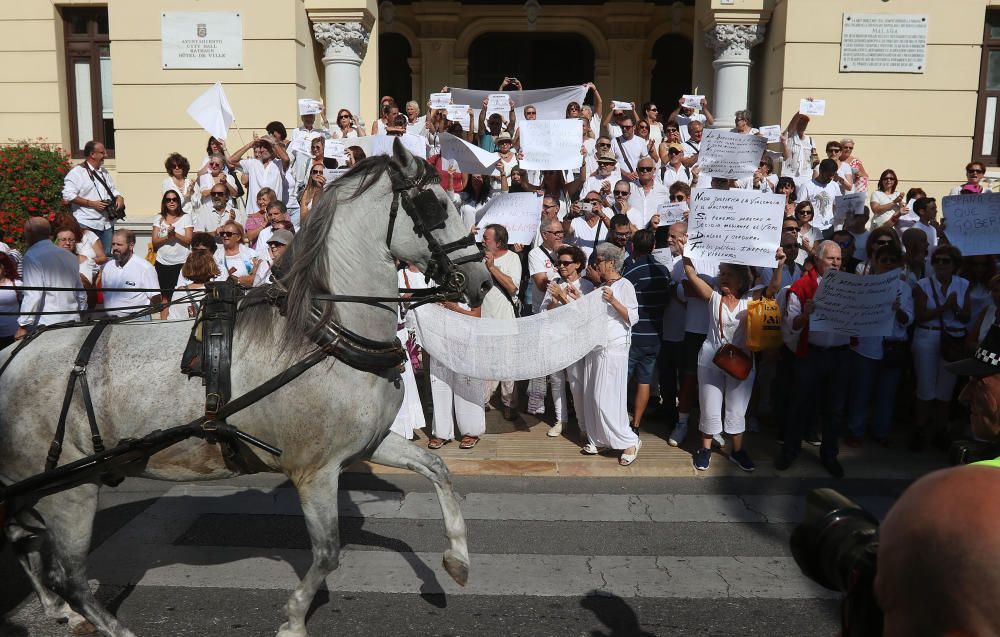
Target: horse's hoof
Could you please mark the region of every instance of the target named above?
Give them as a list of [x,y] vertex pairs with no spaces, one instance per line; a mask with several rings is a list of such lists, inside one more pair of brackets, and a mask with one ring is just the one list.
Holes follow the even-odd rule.
[[450,549],[445,552],[443,560],[443,566],[448,573],[459,585],[464,586],[468,583],[469,565],[468,561],[459,557]]
[[70,634],[75,635],[90,635],[97,634],[97,628],[92,623],[85,619],[83,621],[70,626]]
[[278,631],[276,637],[308,637],[308,636],[305,630],[298,631],[292,630],[287,622],[282,624]]

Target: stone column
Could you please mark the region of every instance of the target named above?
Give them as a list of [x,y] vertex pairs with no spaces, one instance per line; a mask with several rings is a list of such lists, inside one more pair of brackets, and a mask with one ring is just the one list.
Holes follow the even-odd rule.
[[765,28],[764,24],[717,24],[705,33],[706,46],[714,50],[715,56],[713,63],[715,74],[714,94],[710,108],[715,115],[715,128],[730,128],[734,126],[734,115],[736,111],[746,109],[748,104],[749,72],[751,64],[750,49],[763,41]]
[[333,118],[339,109],[346,108],[358,117],[361,117],[360,90],[361,78],[360,67],[366,53],[369,41],[369,31],[363,24],[356,22],[318,22],[313,24],[314,37],[324,48],[324,55],[322,59],[325,69],[325,101],[328,117]]

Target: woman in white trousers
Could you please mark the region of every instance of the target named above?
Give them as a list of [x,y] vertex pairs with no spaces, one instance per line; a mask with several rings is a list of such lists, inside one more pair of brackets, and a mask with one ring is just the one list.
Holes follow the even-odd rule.
[[618,464],[626,467],[635,461],[642,442],[629,425],[626,401],[631,328],[638,320],[638,302],[634,287],[628,280],[622,278],[619,272],[624,261],[625,251],[611,243],[602,243],[595,248],[596,258],[594,264],[601,278],[602,286],[600,292],[607,305],[608,342],[606,346],[594,350],[587,355],[585,364],[589,369],[586,385],[588,396],[586,416],[588,443],[582,451],[586,454],[597,454],[601,448],[623,450]]
[[[595,288],[589,280],[582,278],[581,274],[586,267],[586,256],[578,246],[564,245],[556,250],[557,260],[557,267],[560,277],[550,284],[540,305],[541,312],[572,302]],[[566,368],[550,375],[547,380],[551,383],[556,422],[546,434],[551,437],[559,436],[568,416],[565,395],[565,385],[568,380],[576,409],[579,428],[583,437],[587,438],[586,418],[585,357]]]
[[[460,444],[461,449],[472,449],[479,441],[480,437],[485,431],[485,407],[483,401],[483,391],[484,381],[456,373],[448,369],[431,357],[430,364],[430,376],[433,407],[433,434],[428,443],[429,449],[438,449],[455,438],[456,424],[462,436]],[[441,304],[447,309],[477,318],[481,316],[480,308],[471,309],[464,303],[445,302]]]
[[776,254],[776,265],[767,289],[750,290],[754,277],[749,266],[720,263],[715,289],[700,278],[691,260],[684,256],[685,272],[696,296],[709,302],[709,330],[699,353],[697,371],[701,412],[699,427],[702,435],[701,445],[694,455],[693,463],[696,469],[703,471],[709,468],[713,436],[720,434],[724,431],[732,437],[732,451],[728,457],[745,471],[753,471],[755,466],[742,445],[742,436],[745,430],[745,416],[752,392],[755,376],[753,367],[745,379],[736,379],[713,362],[718,350],[728,343],[743,351],[752,365],[753,355],[746,346],[747,312],[749,301],[760,299],[763,295],[773,300],[781,284],[785,254],[779,247]]

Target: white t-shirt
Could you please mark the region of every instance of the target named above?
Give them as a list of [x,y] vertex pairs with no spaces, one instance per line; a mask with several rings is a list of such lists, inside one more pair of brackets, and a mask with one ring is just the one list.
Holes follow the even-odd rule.
[[661,203],[669,202],[669,188],[663,185],[654,182],[648,193],[644,189],[641,185],[632,185],[631,193],[629,201],[630,206],[640,212],[642,216],[642,224],[635,224],[640,228],[644,228],[650,220],[657,212]]
[[220,246],[216,251],[215,258],[219,266],[222,273],[227,273],[232,276],[239,277],[248,275],[253,270],[254,259],[259,259],[259,255],[246,245],[239,244],[239,255],[227,256],[225,253],[225,249]]
[[578,217],[571,220],[571,228],[573,231],[573,235],[571,239],[572,244],[580,248],[588,259],[598,243],[608,240],[609,234],[608,229],[600,219],[592,228],[583,217]]
[[[156,251],[156,261],[161,264],[169,266],[182,265],[190,253],[190,249],[174,239],[170,239]],[[173,225],[175,232],[182,232],[186,229],[193,229],[193,223],[190,214],[183,214]],[[156,217],[153,226],[160,237],[166,237],[170,225],[162,215]]]
[[270,187],[277,195],[279,200],[287,204],[288,198],[288,191],[284,167],[282,161],[276,158],[270,160],[266,166],[261,161],[254,158],[241,159],[239,165],[247,174],[249,178],[247,190],[247,202],[257,202],[257,192],[264,187]]
[[883,205],[891,203],[895,200],[899,193],[887,193],[876,189],[872,194],[870,198],[870,203],[872,206],[872,218],[869,226],[873,229],[885,224],[895,213],[895,209],[891,208],[881,213],[876,213],[874,209],[874,204]]
[[791,131],[786,131],[787,135],[787,143],[791,152],[789,158],[782,163],[781,176],[796,177],[810,177],[812,173],[811,157],[814,146],[813,140],[808,136],[801,138],[795,133]]
[[[493,288],[488,292],[482,303],[482,318],[514,318],[513,306],[496,283]],[[521,264],[519,255],[509,249],[505,254],[494,259],[494,265],[504,274],[511,278],[515,286],[515,290],[511,297],[516,297],[521,278]]]
[[841,195],[840,185],[832,180],[824,185],[813,179],[799,186],[797,193],[797,202],[808,201],[813,204],[814,212],[813,225],[819,229],[824,230],[834,225],[833,210],[834,198]]
[[[554,249],[550,251],[539,244],[531,250],[528,255],[528,271],[529,277],[534,277],[535,274],[546,274],[548,282],[554,282],[558,277],[558,272],[552,259],[559,259]],[[540,305],[541,299],[544,293],[538,290],[534,280],[530,280],[525,284],[529,286],[527,297],[533,308],[537,309]]]
[[[159,283],[154,267],[139,255],[133,254],[122,268],[114,258],[104,264],[101,276],[101,283],[102,289],[113,288],[133,288],[159,290]],[[119,292],[103,291],[104,307],[108,315],[117,316],[125,315],[138,311],[134,306],[148,305],[150,300],[160,293],[156,291]],[[117,308],[132,308],[118,311]]]
[[[618,169],[627,172],[637,172],[638,168],[638,163],[641,158],[649,156],[647,142],[638,136],[634,136],[627,141],[620,137],[613,138],[611,143],[612,149],[618,162]],[[625,155],[621,154],[624,148]],[[628,162],[625,161],[627,156]],[[619,146],[619,139],[621,143]]]

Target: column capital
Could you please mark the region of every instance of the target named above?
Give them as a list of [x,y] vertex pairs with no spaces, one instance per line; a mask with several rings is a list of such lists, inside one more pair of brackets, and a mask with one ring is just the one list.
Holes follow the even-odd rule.
[[312,25],[315,39],[324,47],[325,56],[341,56],[356,57],[359,61],[365,57],[370,37],[370,29],[358,22],[316,22]]
[[735,24],[724,23],[715,25],[704,33],[706,46],[714,50],[716,60],[727,57],[749,58],[749,52],[752,47],[762,42],[766,28],[764,24]]

